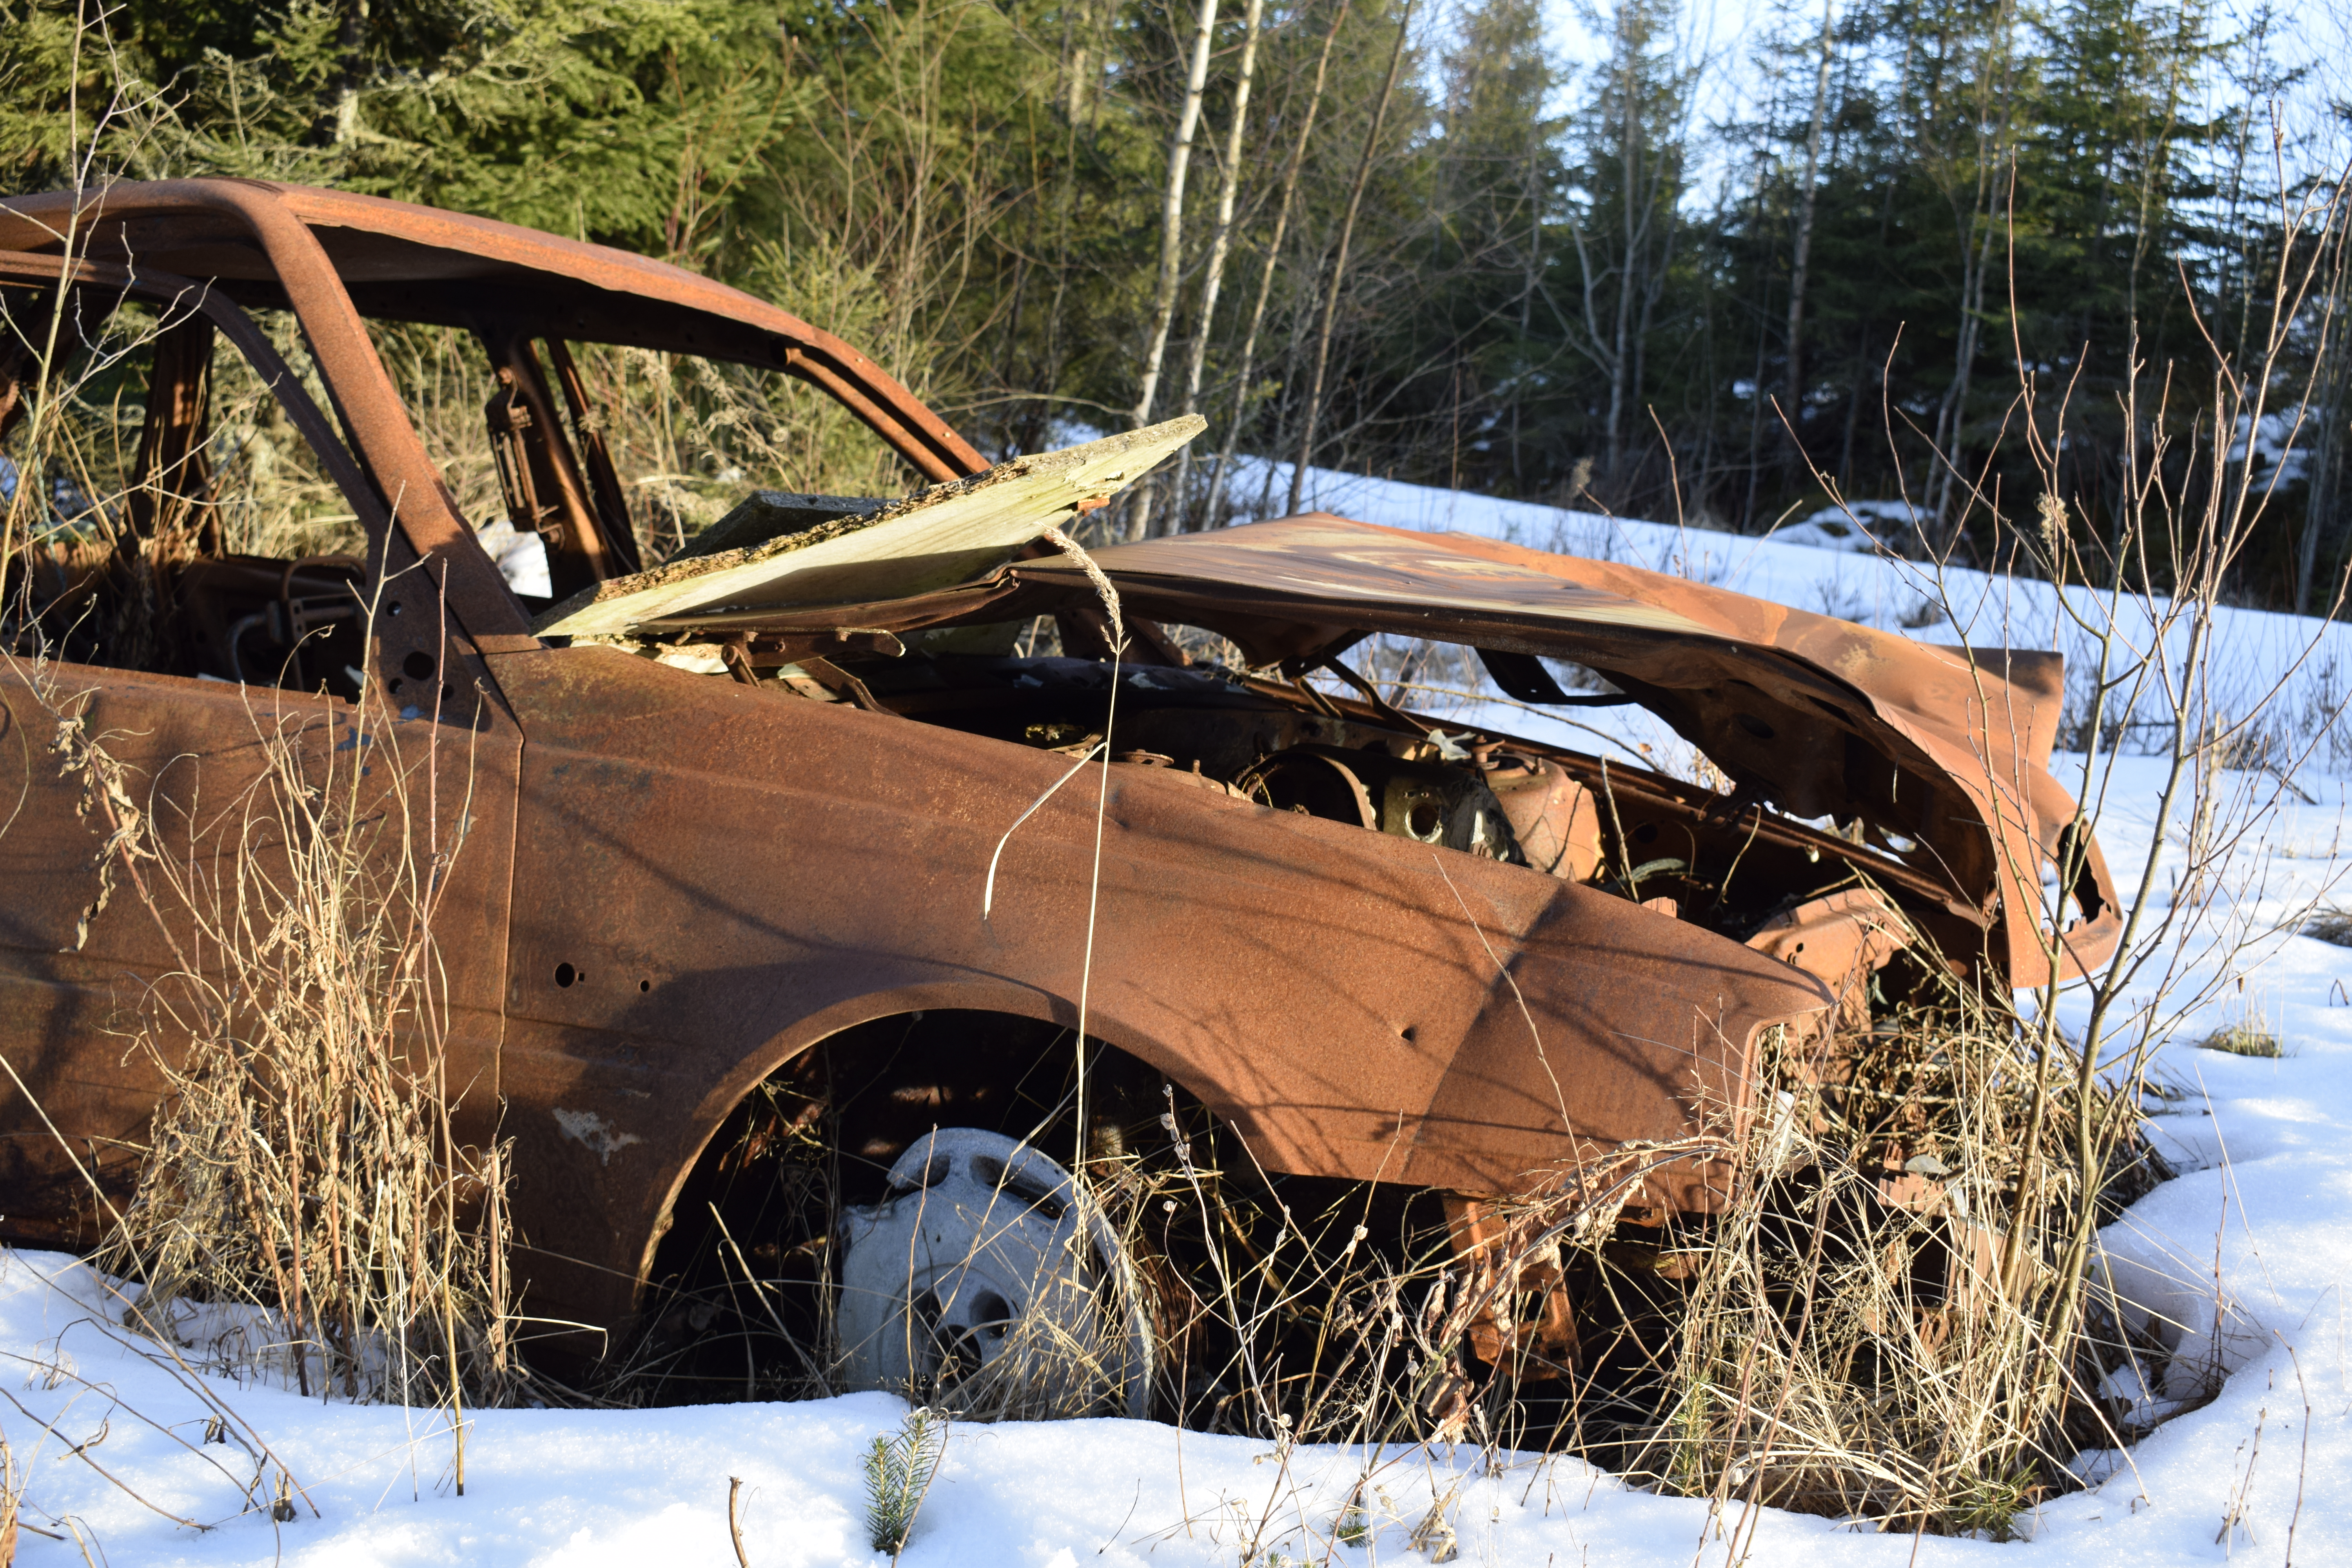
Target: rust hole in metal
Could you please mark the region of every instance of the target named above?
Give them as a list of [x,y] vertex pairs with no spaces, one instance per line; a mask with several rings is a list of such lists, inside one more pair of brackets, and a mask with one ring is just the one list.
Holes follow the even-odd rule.
[[1754,738],[1768,741],[1774,739],[1776,732],[1772,726],[1761,719],[1747,712],[1735,715],[1736,721],[1742,730]]
[[554,973],[555,982],[561,988],[568,988],[582,977],[573,965],[567,962],[557,964]]
[[1646,845],[1656,840],[1659,829],[1655,824],[1645,823],[1633,829],[1632,836],[1635,842]]

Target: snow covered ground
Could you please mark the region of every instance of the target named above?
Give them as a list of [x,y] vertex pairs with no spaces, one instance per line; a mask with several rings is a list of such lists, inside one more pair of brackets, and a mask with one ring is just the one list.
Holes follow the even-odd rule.
[[[2166,1276],[2173,1312],[2219,1363],[2227,1378],[2214,1401],[2160,1427],[2128,1456],[2086,1459],[2108,1479],[2019,1521],[2029,1544],[1885,1537],[1828,1521],[1640,1494],[1576,1459],[1521,1456],[1488,1474],[1477,1452],[1297,1450],[1118,1420],[956,1427],[902,1561],[909,1564],[1239,1564],[1247,1560],[1359,1565],[1422,1561],[1408,1541],[1436,1504],[1466,1563],[1586,1565],[2060,1563],[2352,1563],[2352,952],[2277,930],[2321,899],[2352,903],[2346,781],[2325,768],[2302,777],[2310,802],[2280,794],[2269,774],[2231,775],[2253,804],[2274,799],[2205,919],[2175,943],[2183,968],[2221,992],[2164,1048],[2161,1075],[2179,1094],[2153,1127],[2184,1173],[2137,1205],[2107,1237],[2123,1267]],[[30,1524],[67,1538],[23,1537],[18,1561],[34,1566],[86,1561],[109,1563],[729,1564],[729,1478],[743,1480],[743,1552],[753,1568],[879,1562],[864,1535],[861,1458],[874,1436],[897,1430],[900,1404],[888,1396],[646,1412],[488,1411],[471,1415],[464,1497],[455,1495],[446,1418],[433,1413],[343,1406],[191,1375],[115,1328],[101,1283],[68,1258],[0,1253],[0,1427],[12,1447]],[[1847,550],[1742,541],[1327,475],[1321,504],[1372,521],[1465,529],[1699,574],[1749,593],[1898,628],[1919,602],[1900,568]],[[2128,755],[2113,763],[2100,837],[2126,892],[2149,859],[2157,763]],[[2284,672],[2310,626],[2246,614],[2226,623],[2233,668]],[[2210,1028],[2252,1014],[2283,1038],[2284,1058],[2256,1060],[2194,1047]],[[247,1481],[275,1497],[281,1468],[296,1484],[290,1523],[246,1510]],[[2158,886],[2172,887],[2183,863],[2176,823],[2153,860]],[[1341,1510],[1366,1472],[1364,1528],[1338,1540]],[[2257,962],[2222,969],[2241,936],[2258,937]],[[205,1443],[207,1424],[226,1414],[228,1442]],[[1531,715],[1492,718],[1540,734]]]
[[[1877,558],[1858,523],[1891,538],[1889,523],[1907,510],[1897,502],[1856,502],[1853,516],[1824,511],[1793,521],[1769,539],[1732,535],[1412,485],[1317,469],[1304,504],[1367,521],[1410,529],[1471,532],[1539,549],[1640,566],[1931,641],[2059,649],[2068,659],[2070,699],[2078,705],[2098,661],[2087,632],[2063,613],[2053,586],[1957,568],[1936,574],[1922,565]],[[2326,721],[2352,692],[2352,623],[2326,626],[2289,615],[2223,608],[2217,626],[2229,655],[2212,669],[2214,705],[2223,714],[2242,715],[2264,708],[2266,735],[2281,757],[2303,754],[2307,739],[2312,763],[2328,773],[2352,774],[2352,721]],[[1246,503],[1269,495],[1276,510],[1287,491],[1288,465],[1249,462],[1236,471],[1233,494]],[[2156,635],[2146,616],[2127,600],[2114,605],[2121,648],[2145,650]],[[2076,615],[2095,625],[2108,625],[2102,595],[2077,587],[2069,592]],[[2160,694],[2141,692],[2136,718],[2148,718]],[[2176,663],[2185,651],[2185,635],[2176,626],[2168,643]]]

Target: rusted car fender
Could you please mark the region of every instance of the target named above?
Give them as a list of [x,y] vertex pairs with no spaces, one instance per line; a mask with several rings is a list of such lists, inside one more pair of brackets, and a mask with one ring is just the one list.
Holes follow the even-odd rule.
[[[922,1008],[980,1008],[1072,1024],[1085,990],[1087,1033],[1153,1064],[1233,1122],[1267,1169],[1485,1192],[1510,1191],[1580,1155],[1738,1124],[1748,1110],[1758,1032],[1829,1005],[1818,981],[1695,926],[1538,873],[1253,805],[1146,769],[1113,767],[1103,814],[1098,916],[1089,973],[1087,936],[1100,774],[1075,778],[1005,844],[986,917],[982,886],[1005,830],[1070,767],[1067,757],[847,708],[785,700],[595,647],[493,656],[493,673],[526,734],[516,847],[508,1028],[499,1077],[524,1181],[516,1205],[529,1251],[519,1268],[565,1315],[604,1324],[625,1320],[680,1185],[717,1127],[760,1079],[850,1024]],[[1717,1202],[1720,1172],[1688,1161],[1653,1177],[1653,1201],[1704,1210]]]

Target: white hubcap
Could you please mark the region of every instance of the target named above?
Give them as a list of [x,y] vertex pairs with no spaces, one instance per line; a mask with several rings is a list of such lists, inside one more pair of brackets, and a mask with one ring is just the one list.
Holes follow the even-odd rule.
[[909,1147],[892,1166],[883,1203],[844,1212],[839,1316],[845,1384],[852,1389],[885,1388],[955,1409],[1019,1416],[1089,1414],[1105,1406],[1142,1416],[1150,1407],[1149,1330],[1134,1282],[1108,1223],[1063,1166],[1003,1134],[961,1128],[937,1131]]

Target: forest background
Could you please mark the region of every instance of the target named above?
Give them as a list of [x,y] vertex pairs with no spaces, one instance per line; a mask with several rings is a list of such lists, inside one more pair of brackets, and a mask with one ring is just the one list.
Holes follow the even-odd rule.
[[[2032,570],[2004,541],[2063,517],[2098,560],[2155,451],[2173,495],[2249,476],[2266,500],[2231,578],[2242,604],[2317,609],[2352,555],[2352,505],[2338,498],[2352,449],[2352,364],[2336,316],[2347,279],[2339,143],[2346,118],[2279,50],[2294,19],[2195,0],[1766,0],[1731,52],[1706,53],[1677,0],[1577,0],[1592,59],[1572,66],[1549,46],[1540,0],[13,0],[0,6],[0,185],[9,195],[104,179],[214,174],[297,180],[462,209],[659,256],[768,297],[873,353],[999,458],[1195,409],[1212,421],[1201,452],[1123,519],[1129,532],[1208,526],[1297,508],[1287,461],[1756,533],[1846,500],[1898,551]],[[2275,330],[2271,305],[2286,276],[2322,280]],[[2053,470],[2037,468],[2032,428],[2065,408]],[[2274,387],[2238,384],[2268,354]],[[2267,414],[2215,416],[2263,393]]]

